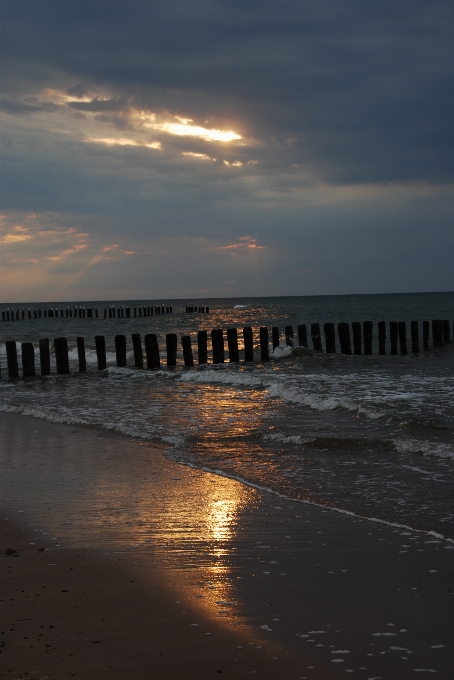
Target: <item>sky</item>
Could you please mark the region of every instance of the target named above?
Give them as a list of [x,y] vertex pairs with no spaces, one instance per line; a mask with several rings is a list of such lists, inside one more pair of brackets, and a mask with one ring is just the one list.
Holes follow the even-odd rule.
[[1,247],[0,298],[2,302],[151,299],[412,292],[454,290],[454,3],[432,0],[370,2],[366,0],[145,0],[1,0]]

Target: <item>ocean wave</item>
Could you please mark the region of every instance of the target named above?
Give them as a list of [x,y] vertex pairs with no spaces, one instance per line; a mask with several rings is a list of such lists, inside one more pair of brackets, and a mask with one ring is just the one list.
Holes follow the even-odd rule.
[[399,453],[420,453],[427,457],[434,457],[454,460],[454,449],[447,444],[413,439],[392,439],[393,443],[396,449]]
[[183,374],[178,381],[205,384],[226,384],[244,387],[259,387],[263,386],[262,379],[249,373],[233,373],[232,371],[212,370],[191,373],[189,372]]
[[262,436],[263,441],[283,443],[284,444],[300,444],[315,442],[314,438],[308,438],[297,435],[285,435],[281,433],[269,433]]

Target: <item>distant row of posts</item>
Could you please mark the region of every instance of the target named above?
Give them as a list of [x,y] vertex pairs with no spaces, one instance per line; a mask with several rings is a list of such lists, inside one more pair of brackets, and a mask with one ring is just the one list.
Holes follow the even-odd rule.
[[[352,323],[352,337],[348,323],[339,323],[337,328],[341,354],[372,355],[373,322],[367,321],[362,324],[358,322]],[[212,329],[211,334],[212,364],[220,364],[225,362],[225,340],[227,338],[228,358],[230,363],[239,363],[238,328],[228,328],[225,337],[223,329]],[[160,351],[156,334],[147,334],[144,338],[145,360],[140,334],[132,334],[132,343],[135,368],[158,369],[161,365]],[[406,322],[389,322],[390,355],[397,355],[399,347],[401,355],[408,354]],[[54,340],[57,375],[70,373],[67,338],[61,337]],[[451,341],[451,326],[448,320],[432,320],[432,347],[439,347]],[[22,354],[22,369],[24,377],[35,376],[35,355],[33,343],[26,342],[21,344]],[[17,350],[15,340],[6,341],[8,373],[9,378],[19,377]],[[40,371],[41,376],[51,375],[49,339],[40,339],[39,343]],[[197,360],[199,365],[208,364],[208,331],[202,330],[197,332]],[[166,366],[171,367],[177,364],[178,339],[175,333],[166,334]],[[127,341],[125,335],[115,335],[116,366],[127,367]],[[245,327],[242,331],[245,362],[254,362],[254,340],[252,327]],[[270,360],[270,334],[267,327],[259,327],[260,361],[265,362]],[[335,323],[326,323],[323,328],[326,354],[336,353]],[[106,349],[104,335],[96,335],[95,342],[98,370],[106,369]],[[180,338],[185,367],[194,366],[191,335],[185,335]],[[323,352],[321,329],[318,322],[310,325],[310,335],[314,352]],[[412,321],[410,325],[411,351],[416,354],[420,351],[418,322]],[[77,337],[79,372],[86,372],[85,342],[83,337]],[[379,354],[386,354],[386,322],[378,322]],[[297,329],[298,346],[308,348],[308,334],[306,324],[300,324]],[[429,349],[430,323],[424,320],[422,340],[424,350]],[[291,347],[295,345],[293,327],[289,325],[285,327],[285,345]],[[280,345],[280,330],[274,326],[271,330],[271,340],[273,351]]]
[[[47,318],[73,318],[86,319],[99,318],[98,308],[76,306],[72,307],[67,307],[64,309],[53,308],[43,309],[39,308],[17,309],[8,309],[2,312],[2,321],[14,321]],[[133,308],[124,306],[116,307],[112,305],[103,309],[103,318],[124,318],[145,317],[164,314],[173,314],[173,307],[164,305],[147,305]]]

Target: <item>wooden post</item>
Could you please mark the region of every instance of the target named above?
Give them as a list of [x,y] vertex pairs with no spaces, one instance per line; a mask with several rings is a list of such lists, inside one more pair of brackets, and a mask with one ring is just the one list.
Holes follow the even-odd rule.
[[206,306],[205,311],[206,314],[209,314],[209,308],[210,307]]
[[349,324],[346,322],[340,322],[338,325],[338,334],[340,345],[340,350],[342,354],[347,355],[352,355],[351,345]]
[[103,335],[97,335],[95,337],[96,355],[97,353],[98,370],[106,370],[106,356],[105,343],[105,339]]
[[208,363],[207,342],[207,331],[201,330],[203,331],[198,331],[197,339],[198,347],[198,361],[199,365],[206,364]]
[[8,376],[11,378],[15,378],[19,377],[18,363],[17,356],[16,342],[11,340],[6,342],[7,363],[8,367]]
[[261,361],[264,362],[269,361],[269,333],[267,327],[260,327],[260,343]]
[[238,338],[237,333],[237,328],[228,328],[227,331],[227,339],[229,355],[229,363],[235,363],[239,362]]
[[398,326],[397,322],[390,322],[390,351],[391,355],[397,355],[398,330]]
[[99,309],[95,308],[95,317],[98,318],[98,310]]
[[322,352],[323,351],[322,347],[322,343],[320,333],[320,327],[318,323],[313,323],[315,324],[311,324],[311,336],[314,350]]
[[194,366],[193,356],[191,342],[191,338],[188,334],[188,336],[181,336],[181,340],[183,352],[184,364],[186,367],[190,367]]
[[284,332],[286,340],[286,345],[292,347],[293,347],[293,327],[290,325],[286,325],[285,328]]
[[[140,334],[132,334],[132,342],[133,346],[134,358],[135,368],[139,368],[143,369],[143,354]],[[128,312],[128,307],[127,310]]]
[[245,358],[245,362],[254,362],[253,332],[251,327],[250,327],[243,327],[243,337]]
[[364,349],[364,355],[372,355],[373,331],[373,321],[364,321],[363,324]]
[[69,374],[69,368],[68,347],[66,338],[60,337],[54,339],[54,346],[55,350],[56,364],[57,374],[63,375],[65,374]]
[[299,325],[298,326],[298,344],[299,346],[307,348],[308,346],[307,333],[307,329],[305,324],[301,324]]
[[432,334],[433,348],[442,346],[443,342],[443,325],[442,320],[432,320]]
[[127,365],[126,335],[115,335],[115,341],[116,359],[117,367],[126,367]]
[[45,376],[50,375],[50,348],[49,341],[46,337],[45,339],[39,339],[40,364],[40,370],[41,376]]
[[130,314],[131,310],[129,307],[126,307],[126,318],[130,318]]
[[21,344],[22,354],[22,359],[23,377],[35,377],[35,367],[34,348],[32,343],[27,342]]
[[406,322],[399,322],[398,325],[398,330],[400,349],[402,355],[406,355],[407,353],[406,329]]
[[379,322],[378,323],[378,333],[379,351],[379,355],[385,355],[386,353],[386,325],[385,321],[381,321]]
[[418,322],[416,321],[411,321],[411,335],[412,349],[412,353],[419,353],[419,335]]
[[335,328],[334,323],[324,323],[324,330],[326,349],[326,353],[336,353],[335,332]]
[[279,348],[280,338],[279,327],[272,327],[272,338],[273,352],[278,346]]
[[151,369],[160,368],[160,363],[159,348],[157,340],[157,336],[154,334],[147,334],[144,339],[147,362],[147,369]]
[[443,320],[443,342],[446,343],[450,342],[450,324],[449,320]]
[[77,344],[78,356],[79,368],[79,372],[86,372],[86,363],[85,346],[83,337],[77,337],[76,340]]
[[429,348],[429,344],[430,326],[429,321],[423,321],[423,349],[428,350]]
[[166,340],[167,362],[168,367],[172,366],[176,366],[177,352],[177,335],[172,333],[170,334],[166,334]]
[[224,342],[223,333],[222,329],[213,329],[211,332],[212,345],[213,357],[213,363],[216,364],[220,363],[224,363],[225,356],[224,351]]
[[87,318],[93,318],[93,310],[92,308],[88,308],[87,311]]
[[352,325],[353,344],[354,348],[354,355],[361,355],[362,351],[361,322],[353,322]]

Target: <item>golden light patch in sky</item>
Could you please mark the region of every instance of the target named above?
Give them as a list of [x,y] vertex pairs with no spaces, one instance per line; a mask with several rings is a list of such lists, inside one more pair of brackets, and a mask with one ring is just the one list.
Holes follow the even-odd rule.
[[105,138],[87,138],[85,141],[89,143],[102,144],[109,146],[133,146],[150,148],[159,150],[161,147],[161,143],[157,141],[148,143],[144,142],[140,142],[136,140],[125,138],[103,137]]
[[216,161],[216,158],[212,158],[208,155],[203,153],[189,152],[182,152],[182,154],[181,155],[195,158],[195,159],[212,161]]
[[248,236],[245,236],[238,239],[241,242],[223,246],[213,246],[213,249],[220,250],[233,250],[245,248],[250,249],[259,250],[264,249],[267,247],[258,245],[256,239]]

